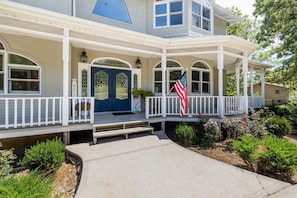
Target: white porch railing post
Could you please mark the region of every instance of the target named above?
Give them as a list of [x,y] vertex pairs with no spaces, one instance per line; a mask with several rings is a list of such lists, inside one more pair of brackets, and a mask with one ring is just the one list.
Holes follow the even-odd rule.
[[146,119],[149,119],[149,105],[150,99],[149,98],[151,97],[145,97],[145,115]]
[[166,80],[165,82],[166,76],[166,69],[167,65],[166,64],[167,60],[165,59],[167,59],[166,54],[166,49],[163,49],[163,53],[161,59],[162,76],[162,117],[166,117],[167,111],[166,105],[167,107],[166,100]]
[[247,86],[247,81],[248,65],[248,61],[247,54],[248,53],[244,52],[243,65],[243,73],[244,77],[243,75],[244,79],[243,77],[244,85],[244,105],[245,103],[244,111],[247,115],[248,113],[248,101]]
[[94,97],[91,97],[90,113],[90,123],[93,124],[94,122]]
[[64,28],[63,45],[63,102],[62,109],[63,107],[62,120],[62,124],[63,126],[67,126],[69,124],[68,120],[69,122],[69,85],[69,49],[70,45],[69,38],[69,30],[68,28]]
[[249,73],[250,77],[250,96],[252,97],[251,101],[251,105],[253,108],[254,104],[254,97],[253,99],[254,93],[254,86],[253,88],[254,82],[254,70],[253,65],[250,69],[250,75]]
[[221,44],[218,48],[217,60],[218,76],[218,97],[219,95],[218,102],[219,116],[223,117],[224,115],[224,105],[223,88],[223,76],[224,60],[223,47]]
[[265,104],[265,69],[263,68],[261,68],[261,92],[262,102],[262,106],[266,105]]

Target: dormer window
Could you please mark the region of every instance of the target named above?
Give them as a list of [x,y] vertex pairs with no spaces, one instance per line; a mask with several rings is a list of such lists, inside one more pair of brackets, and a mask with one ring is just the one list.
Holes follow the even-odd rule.
[[180,0],[155,0],[154,7],[154,13],[155,19],[154,24],[155,22],[155,27],[164,27],[169,26],[182,25],[183,23],[183,2]]
[[207,0],[193,0],[192,3],[192,25],[196,27],[200,28],[207,31],[211,31],[211,11],[209,3]]

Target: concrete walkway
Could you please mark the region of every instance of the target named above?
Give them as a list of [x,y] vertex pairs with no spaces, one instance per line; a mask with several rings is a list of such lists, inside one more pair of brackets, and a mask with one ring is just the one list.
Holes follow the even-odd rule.
[[67,146],[67,150],[76,154],[83,160],[83,169],[80,184],[75,198],[123,197],[131,198],[135,197],[174,198],[187,197],[199,198],[234,197],[259,198],[266,197],[283,198],[296,196],[297,188],[290,184],[259,175],[206,157],[188,150],[176,144],[167,138],[163,132],[157,132],[156,135],[139,135],[132,136],[127,140],[116,138],[115,140],[103,143],[101,139],[97,145],[85,144],[80,144]]

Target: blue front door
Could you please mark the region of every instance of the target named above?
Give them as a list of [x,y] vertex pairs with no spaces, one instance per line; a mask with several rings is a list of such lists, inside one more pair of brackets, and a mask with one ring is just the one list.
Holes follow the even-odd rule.
[[131,90],[131,71],[128,70],[112,69],[93,67],[91,69],[91,94],[95,99],[95,112],[114,111],[131,111],[131,95],[129,90]]

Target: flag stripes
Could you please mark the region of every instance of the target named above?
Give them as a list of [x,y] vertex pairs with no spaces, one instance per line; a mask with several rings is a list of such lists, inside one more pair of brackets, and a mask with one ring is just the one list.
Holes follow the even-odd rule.
[[185,111],[188,106],[187,89],[187,79],[186,70],[177,81],[174,85],[174,88],[181,101],[180,115],[182,118],[185,114]]

